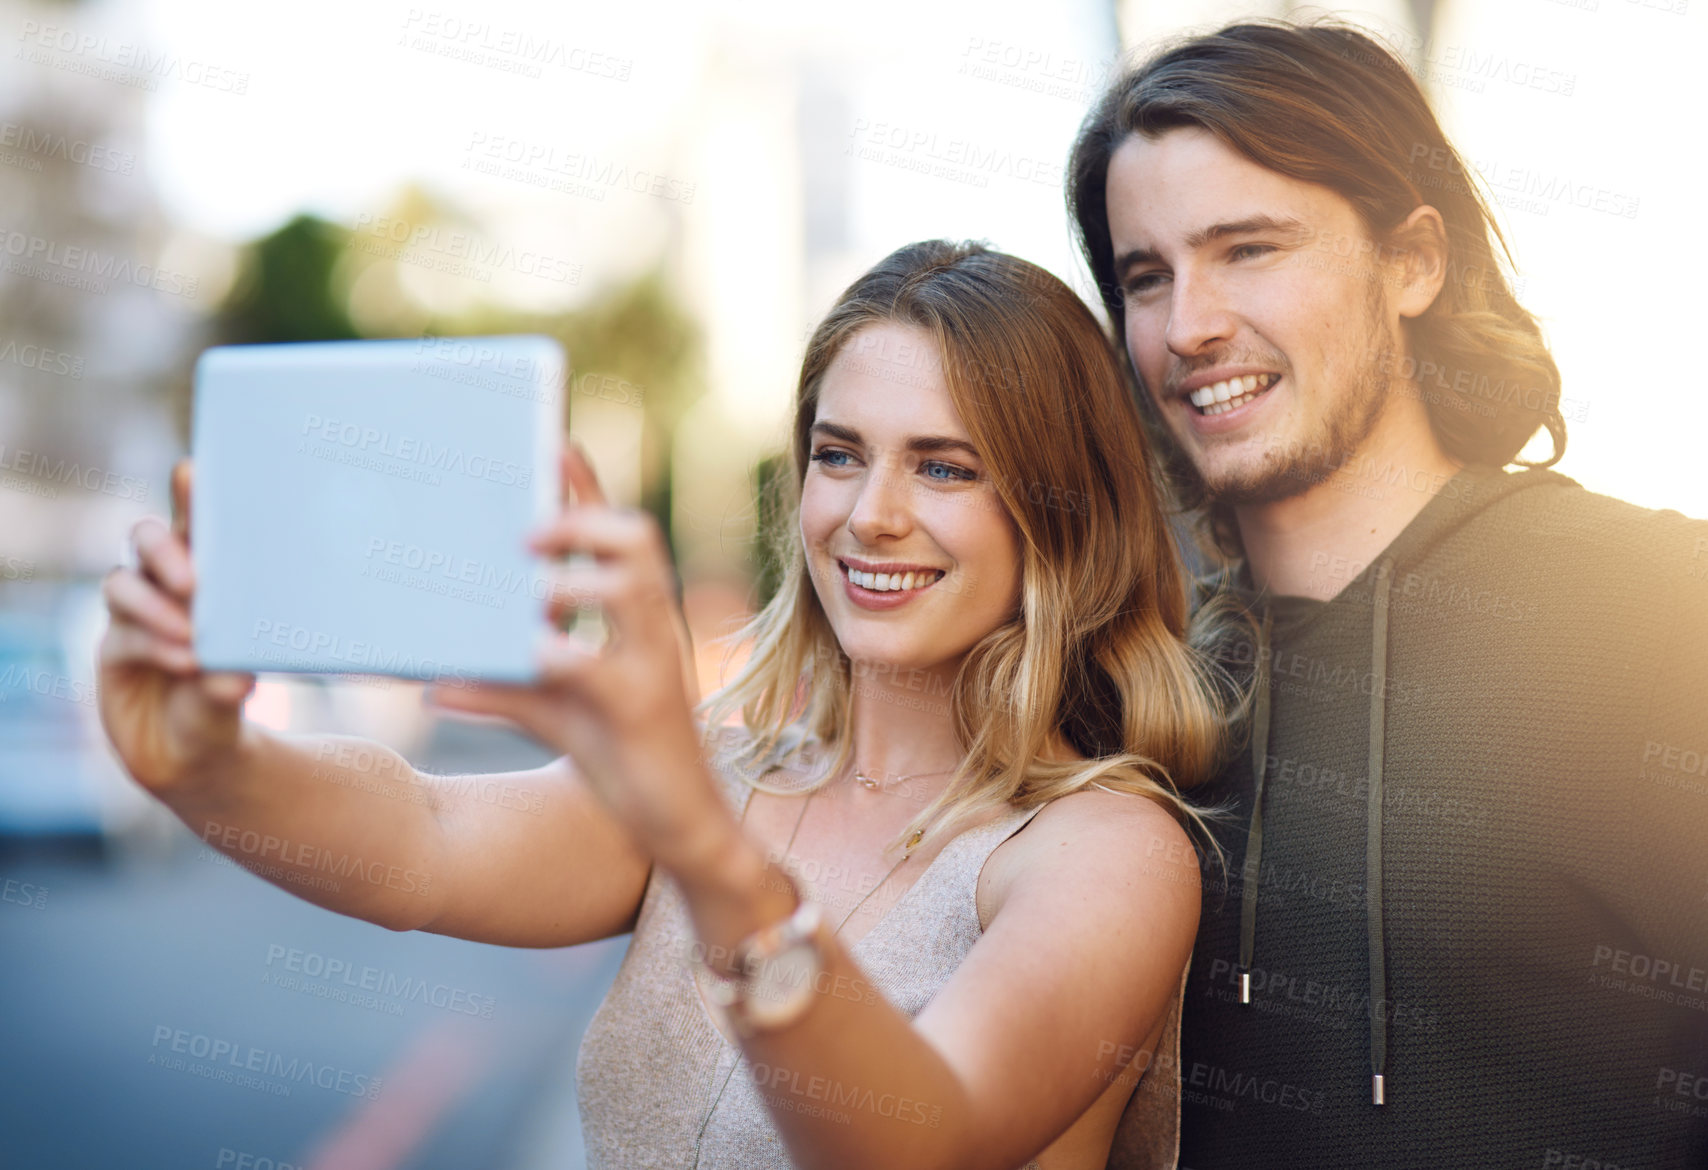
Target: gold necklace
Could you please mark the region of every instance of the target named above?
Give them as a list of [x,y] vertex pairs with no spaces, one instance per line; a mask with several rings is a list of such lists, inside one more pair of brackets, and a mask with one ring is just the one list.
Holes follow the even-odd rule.
[[[885,885],[899,868],[907,861],[923,836],[923,830],[916,829],[906,843],[902,857],[894,864],[879,882],[859,898],[851,909],[841,919],[831,933],[834,938],[870,896]],[[713,1114],[742,1059],[738,1050],[736,1058],[708,1108],[696,1135],[694,1167],[699,1168],[704,1133]],[[782,854],[782,859],[786,861],[812,799],[820,789],[815,788],[807,794]],[[738,823],[744,823],[747,806],[752,796],[744,805]],[[719,1037],[722,1041],[722,1031],[718,1030]],[[700,994],[696,985],[695,994]],[[861,775],[856,771],[857,778]]]
[[[862,770],[856,767],[853,778],[863,787],[869,791],[876,791],[886,785],[886,779],[882,777],[871,777]],[[948,774],[956,770],[952,768],[934,772],[900,775],[894,778],[894,783],[900,785],[914,779],[933,777]]]

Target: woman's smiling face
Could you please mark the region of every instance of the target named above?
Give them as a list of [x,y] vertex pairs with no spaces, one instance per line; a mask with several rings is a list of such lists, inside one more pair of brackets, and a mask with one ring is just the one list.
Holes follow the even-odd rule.
[[881,663],[897,669],[926,669],[955,663],[978,641],[1015,615],[1021,594],[1020,537],[996,493],[991,472],[975,449],[949,396],[936,343],[925,331],[896,321],[865,325],[848,339],[821,379],[800,508],[801,535],[816,593],[843,650],[853,661]]

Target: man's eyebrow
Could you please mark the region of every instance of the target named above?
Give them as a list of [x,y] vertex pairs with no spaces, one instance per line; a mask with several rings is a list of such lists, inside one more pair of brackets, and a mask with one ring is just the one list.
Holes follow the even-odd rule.
[[[963,440],[947,436],[923,435],[910,438],[906,447],[911,453],[928,454],[958,449],[978,459],[979,453],[973,445]],[[831,438],[857,446],[865,444],[861,434],[856,429],[837,423],[825,421],[818,421],[812,424],[811,433]]]
[[[1297,236],[1308,233],[1309,226],[1295,217],[1278,217],[1259,214],[1239,220],[1215,224],[1192,231],[1183,239],[1187,249],[1195,250],[1209,243],[1231,237],[1260,232],[1271,232]],[[1116,257],[1115,272],[1118,277],[1131,267],[1139,264],[1159,262],[1160,256],[1154,249],[1141,247],[1129,250]]]
[[976,447],[965,441],[945,436],[918,436],[909,440],[908,448],[911,452],[925,454],[956,450],[962,451],[976,458],[980,457]]

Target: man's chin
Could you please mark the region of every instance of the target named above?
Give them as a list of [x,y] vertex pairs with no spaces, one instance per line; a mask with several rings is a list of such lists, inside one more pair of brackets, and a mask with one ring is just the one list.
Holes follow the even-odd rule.
[[1241,467],[1212,468],[1208,473],[1200,465],[1194,465],[1207,498],[1214,503],[1235,506],[1246,506],[1276,503],[1303,495],[1327,480],[1333,473],[1333,466],[1317,465],[1302,460],[1251,468]]

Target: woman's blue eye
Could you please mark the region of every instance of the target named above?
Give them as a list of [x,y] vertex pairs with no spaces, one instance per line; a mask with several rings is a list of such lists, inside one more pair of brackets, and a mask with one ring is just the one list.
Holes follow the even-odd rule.
[[811,461],[819,462],[831,466],[843,466],[837,460],[846,456],[847,452],[835,449],[822,449],[812,453],[810,457]]

